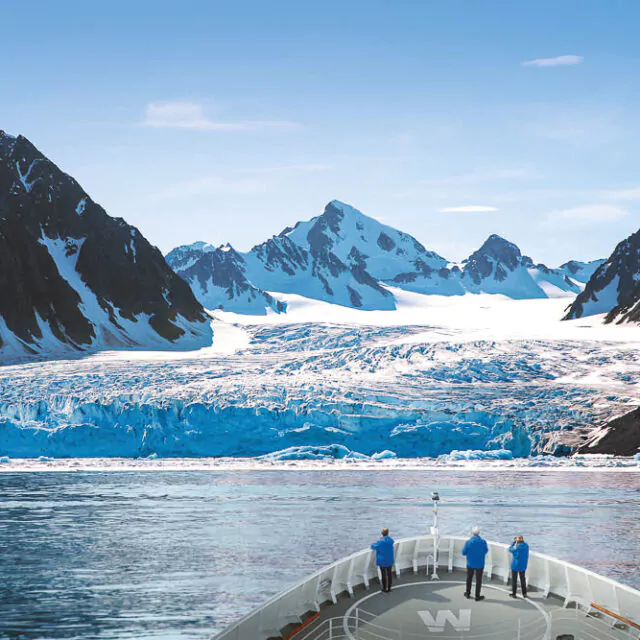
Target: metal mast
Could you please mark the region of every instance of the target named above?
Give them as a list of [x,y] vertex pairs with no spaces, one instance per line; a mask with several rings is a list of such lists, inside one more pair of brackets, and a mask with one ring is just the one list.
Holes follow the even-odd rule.
[[433,569],[431,577],[431,580],[440,580],[437,572],[438,566],[438,553],[440,537],[438,526],[438,503],[440,499],[438,492],[432,492],[431,497],[433,504],[434,521],[431,530],[431,534],[433,537]]

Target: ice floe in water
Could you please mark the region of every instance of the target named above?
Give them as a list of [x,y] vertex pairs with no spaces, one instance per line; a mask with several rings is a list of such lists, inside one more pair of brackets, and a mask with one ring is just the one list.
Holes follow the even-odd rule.
[[509,453],[499,450],[490,452],[466,451],[457,451],[434,458],[399,458],[391,450],[368,456],[344,448],[320,447],[295,447],[272,454],[250,458],[225,457],[221,458],[163,458],[153,455],[146,458],[10,458],[4,455],[0,460],[0,472],[51,472],[90,471],[110,472],[133,471],[203,471],[292,470],[336,470],[340,469],[369,470],[443,470],[460,471],[509,470],[537,472],[574,472],[591,471],[640,473],[640,454],[633,457],[616,457],[609,455],[578,455],[570,457],[558,457],[545,455],[526,458],[509,458]]
[[387,450],[375,453],[370,456],[359,452],[353,451],[342,445],[334,444],[326,446],[303,446],[291,447],[255,458],[258,460],[271,461],[310,460],[371,460],[375,461],[396,459],[397,456],[395,452]]
[[496,460],[513,460],[513,455],[512,451],[503,449],[486,451],[482,450],[467,450],[463,451],[455,450],[448,454],[444,454],[438,457],[438,461],[446,463],[450,462],[467,461]]

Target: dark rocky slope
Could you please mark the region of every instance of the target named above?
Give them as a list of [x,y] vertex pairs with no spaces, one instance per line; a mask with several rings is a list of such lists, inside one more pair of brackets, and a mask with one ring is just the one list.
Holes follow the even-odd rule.
[[612,420],[591,434],[589,441],[579,448],[578,453],[611,454],[621,456],[632,456],[640,452],[640,407],[633,411]]
[[0,131],[0,355],[46,352],[50,348],[63,345],[76,349],[105,346],[169,346],[179,340],[193,346],[211,339],[208,319],[186,283],[170,269],[158,249],[154,247],[134,228],[121,219],[113,218],[94,202],[74,179],[63,172],[23,136],[14,137]]

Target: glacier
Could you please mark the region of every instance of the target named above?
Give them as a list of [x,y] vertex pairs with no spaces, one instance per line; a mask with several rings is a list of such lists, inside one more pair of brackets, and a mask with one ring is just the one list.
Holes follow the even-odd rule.
[[[366,312],[326,305],[310,310],[303,306],[298,314],[293,298],[286,323],[281,315],[250,317],[221,313],[214,323],[214,346],[195,352],[108,352],[61,360],[33,361],[3,367],[0,382],[0,455],[15,458],[260,457],[296,447],[328,447],[348,455],[347,451],[372,458],[383,452],[402,458],[453,456],[455,451],[485,451],[494,456],[522,457],[567,454],[601,423],[640,404],[638,348],[640,340],[639,328],[599,325],[599,320],[558,322],[558,311],[564,300],[550,299],[527,301],[500,300],[493,295],[441,300],[416,294],[399,312]],[[326,320],[322,323],[305,321],[306,313]]]

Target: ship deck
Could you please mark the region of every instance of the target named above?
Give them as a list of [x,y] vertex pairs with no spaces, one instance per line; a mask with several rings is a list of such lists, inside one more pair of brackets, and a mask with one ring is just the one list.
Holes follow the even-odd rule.
[[362,586],[355,588],[352,597],[346,592],[339,595],[336,603],[326,604],[300,628],[289,630],[289,637],[299,640],[343,639],[354,640],[414,640],[418,638],[441,639],[471,639],[490,638],[494,640],[558,640],[597,640],[638,638],[638,632],[605,615],[595,614],[587,615],[584,610],[563,608],[564,600],[553,595],[547,596],[531,588],[527,598],[510,598],[510,588],[502,580],[484,579],[483,590],[484,600],[476,602],[474,598],[468,599],[464,597],[466,575],[461,570],[440,573],[440,580],[432,580],[424,573],[403,572],[399,577],[394,576],[393,590],[389,593],[383,593],[377,580],[372,580],[367,590]]
[[[511,599],[509,584],[511,559],[507,545],[488,541],[483,590],[484,600],[465,599],[466,561],[461,552],[467,539],[457,536],[440,537],[431,534],[396,541],[394,547],[394,580],[392,593],[381,593],[375,554],[371,549],[364,549],[323,568],[274,597],[217,636],[216,640],[395,640],[439,639],[494,640],[640,640],[640,592],[580,567],[537,552],[530,553],[527,574],[529,585],[528,598]],[[435,555],[440,580],[431,580]]]

